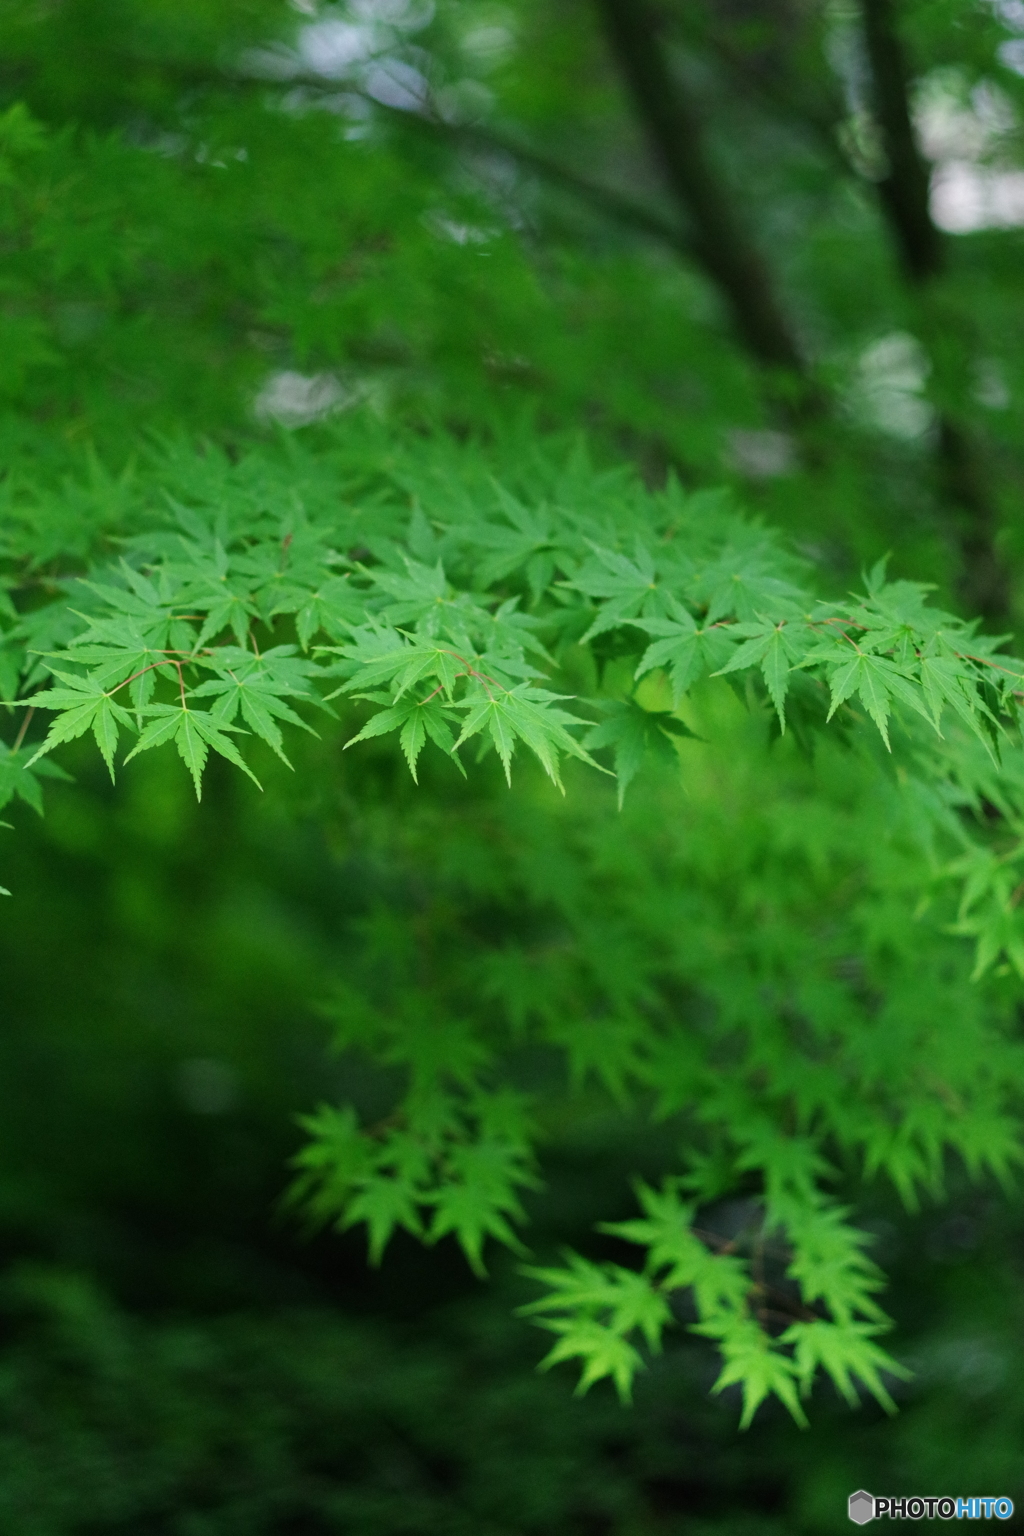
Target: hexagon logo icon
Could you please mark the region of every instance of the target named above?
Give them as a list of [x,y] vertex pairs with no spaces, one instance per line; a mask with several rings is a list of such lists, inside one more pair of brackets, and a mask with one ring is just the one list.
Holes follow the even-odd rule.
[[850,1520],[859,1525],[866,1523],[874,1518],[874,1496],[862,1489],[851,1495],[848,1502],[848,1515]]

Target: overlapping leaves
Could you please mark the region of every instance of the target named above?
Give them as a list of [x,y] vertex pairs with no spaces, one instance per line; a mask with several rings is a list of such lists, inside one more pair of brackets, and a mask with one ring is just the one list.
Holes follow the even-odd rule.
[[[877,1271],[863,1255],[864,1236],[844,1224],[845,1214],[815,1199],[790,1202],[791,1223],[782,1230],[789,1243],[785,1276],[797,1285],[774,1294],[763,1278],[763,1248],[772,1235],[770,1211],[754,1226],[746,1255],[741,1242],[694,1231],[695,1206],[680,1199],[677,1180],[669,1180],[660,1192],[637,1185],[644,1218],[605,1225],[601,1229],[647,1250],[642,1271],[591,1262],[571,1253],[564,1268],[526,1271],[547,1288],[547,1295],[521,1309],[559,1337],[544,1365],[575,1358],[581,1360],[580,1393],[607,1375],[627,1400],[636,1374],[646,1364],[640,1348],[659,1351],[664,1330],[675,1320],[670,1300],[678,1291],[689,1291],[698,1317],[691,1331],[716,1340],[725,1363],[713,1390],[739,1384],[743,1391],[742,1427],[747,1427],[766,1396],[776,1394],[800,1425],[808,1422],[801,1403],[822,1368],[853,1407],[859,1402],[854,1382],[858,1381],[890,1412],[894,1405],[880,1373],[906,1378],[908,1374],[874,1339],[891,1326],[870,1295],[880,1284]],[[762,1324],[766,1317],[786,1319],[794,1320],[772,1334]]]
[[[560,788],[566,758],[615,773],[620,799],[652,760],[676,765],[688,695],[708,676],[743,683],[747,698],[763,697],[782,729],[842,717],[848,734],[865,724],[898,751],[931,847],[956,845],[955,859],[931,858],[936,878],[963,881],[958,930],[977,939],[979,972],[1006,959],[1024,971],[1024,935],[1017,914],[1024,775],[1012,771],[1021,668],[976,627],[929,607],[925,588],[872,572],[862,595],[826,604],[804,588],[804,573],[761,528],[742,522],[721,498],[646,497],[595,481],[595,504],[529,506],[499,488],[431,515],[348,507],[316,520],[301,513],[178,504],[77,581],[61,578],[56,599],[39,604],[13,568],[5,574],[0,683],[25,724],[0,761],[0,795],[38,803],[37,774],[62,744],[90,734],[113,776],[117,762],[166,745],[181,755],[199,793],[211,753],[249,773],[254,740],[287,761],[287,737],[324,711],[354,714],[346,746],[393,735],[415,779],[428,748],[465,770],[466,751],[495,752],[506,778],[524,747]],[[621,1101],[638,1085],[654,1090],[660,1113],[676,1113],[700,1091],[704,1123],[734,1129],[730,1168],[693,1171],[688,1188],[705,1200],[743,1169],[765,1179],[763,1231],[784,1244],[796,1308],[783,1331],[766,1329],[749,1256],[708,1245],[675,1188],[640,1192],[646,1218],[613,1229],[648,1252],[642,1272],[571,1257],[565,1268],[534,1271],[550,1292],[531,1309],[557,1338],[547,1362],[580,1359],[582,1389],[608,1375],[623,1394],[671,1318],[674,1292],[693,1295],[698,1331],[715,1340],[725,1361],[718,1385],[743,1384],[745,1424],[770,1393],[802,1420],[802,1397],[822,1370],[850,1400],[858,1383],[888,1406],[883,1374],[898,1368],[875,1340],[887,1323],[872,1298],[880,1281],[845,1213],[820,1199],[821,1158],[811,1137],[766,1132],[743,1082],[713,1074],[691,1042],[650,1031],[650,992],[630,998],[615,979],[615,936],[592,961],[611,1003],[592,1018],[557,1017],[557,988],[547,1000],[546,1045],[564,1049],[575,1081],[594,1074]],[[408,1019],[401,1033],[372,1041],[372,1052],[408,1073],[408,1091],[382,1125],[362,1126],[351,1110],[326,1107],[306,1121],[310,1140],[298,1161],[297,1198],[319,1219],[366,1226],[374,1260],[398,1228],[433,1242],[452,1232],[478,1272],[489,1239],[519,1250],[520,1193],[536,1180],[527,1108],[495,1081],[484,1087],[489,1054],[471,1032]],[[826,1074],[798,1059],[774,1076],[804,1122],[816,1121],[892,1176],[907,1197],[931,1178],[946,1146],[998,1172],[1019,1160],[1018,1131],[998,1096],[963,1113],[925,1102],[898,1128],[858,1100],[856,1042],[846,1042]],[[971,827],[970,808],[994,804],[1015,841],[998,848]],[[761,996],[751,993],[746,1012],[763,1025],[761,1072],[775,1047]],[[32,723],[38,711],[53,717],[42,741]]]
[[[413,773],[427,742],[451,757],[474,738],[497,753],[508,776],[515,751],[526,746],[557,783],[565,755],[593,762],[579,732],[589,730],[590,751],[611,748],[622,794],[645,759],[681,728],[673,711],[702,676],[749,674],[760,680],[784,730],[788,698],[798,673],[822,679],[833,713],[851,707],[873,721],[888,746],[892,712],[921,716],[938,732],[951,717],[988,742],[1000,719],[1015,717],[1022,670],[972,626],[928,607],[924,588],[874,573],[863,598],[825,605],[798,586],[792,564],[766,534],[722,510],[717,531],[705,518],[686,524],[686,503],[673,494],[650,501],[644,533],[590,524],[584,515],[546,512],[539,521],[505,494],[460,523],[431,529],[413,519],[406,546],[392,537],[377,542],[376,556],[339,554],[336,528],[265,517],[255,533],[179,508],[177,528],[133,540],[131,557],[73,589],[53,610],[79,631],[56,653],[39,652],[38,610],[9,624],[4,653],[24,640],[24,666],[48,669],[55,685],[31,695],[31,706],[56,713],[43,752],[90,730],[112,771],[122,732],[139,732],[134,752],[173,741],[200,785],[205,749],[241,762],[235,734],[252,733],[283,755],[283,727],[302,723],[293,701],[318,702],[330,677],[342,677],[339,692],[373,705],[376,712],[353,739],[396,732]],[[569,646],[602,647],[614,634],[619,653],[633,649],[635,683],[664,674],[675,706],[657,724],[640,719],[636,697],[597,703],[607,718],[592,726],[593,707],[553,686]],[[537,551],[544,551],[546,583],[538,585]],[[441,552],[428,563],[412,549]]]

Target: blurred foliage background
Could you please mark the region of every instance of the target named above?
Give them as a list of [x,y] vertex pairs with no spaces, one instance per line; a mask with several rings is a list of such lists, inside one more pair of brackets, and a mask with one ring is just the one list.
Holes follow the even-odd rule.
[[[531,433],[584,434],[598,463],[637,462],[650,483],[729,484],[816,560],[838,590],[879,555],[1002,626],[1021,615],[1022,337],[1024,11],[1011,0],[910,0],[898,6],[665,0],[651,29],[711,183],[659,160],[658,118],[632,84],[622,5],[524,0],[352,0],[348,7],[249,0],[7,0],[0,13],[0,446],[0,516],[10,541],[45,487],[79,506],[82,542],[117,531],[156,455],[202,439],[231,457],[253,440],[275,453],[334,451],[352,414],[479,439],[511,463]],[[653,1365],[628,1412],[605,1389],[573,1402],[567,1375],[535,1376],[539,1338],[509,1314],[527,1292],[510,1259],[481,1287],[449,1244],[430,1252],[397,1239],[379,1272],[367,1271],[362,1237],[306,1234],[282,1201],[300,1112],[331,1094],[379,1091],[356,1063],[333,1055],[322,1001],[391,911],[398,934],[413,855],[386,828],[416,813],[386,753],[350,765],[332,739],[308,749],[317,772],[264,798],[216,771],[200,808],[174,764],[145,762],[113,792],[89,753],[69,753],[42,820],[25,811],[5,838],[0,1099],[0,1527],[14,1536],[303,1536],[339,1532],[386,1536],[646,1536],[658,1532],[814,1533],[845,1529],[848,1492],[1022,1494],[1022,1211],[951,1174],[951,1203],[910,1218],[882,1188],[869,1212],[912,1380],[895,1421],[823,1398],[806,1433],[769,1410],[738,1438],[734,1400],[707,1398],[715,1367],[703,1345],[684,1339]],[[548,1128],[547,1187],[531,1200],[535,1253],[569,1240],[601,1253],[589,1229],[664,1152],[649,1125],[626,1125],[595,1092]],[[872,24],[896,47],[932,203],[922,216],[885,101],[871,94]],[[731,230],[749,289],[765,275],[760,319],[737,293],[723,242]]]

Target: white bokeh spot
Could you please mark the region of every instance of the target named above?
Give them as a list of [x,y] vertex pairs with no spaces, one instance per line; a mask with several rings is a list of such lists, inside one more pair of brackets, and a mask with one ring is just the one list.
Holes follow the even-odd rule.
[[307,375],[290,369],[272,373],[259,392],[254,403],[255,414],[260,420],[291,428],[307,425],[349,408],[362,398],[363,393],[358,387],[345,385],[330,371]]
[[861,353],[848,399],[851,409],[863,422],[891,436],[907,440],[918,439],[925,435],[934,424],[934,410],[924,395],[929,363],[921,345],[916,338],[905,332],[894,332],[872,343]]

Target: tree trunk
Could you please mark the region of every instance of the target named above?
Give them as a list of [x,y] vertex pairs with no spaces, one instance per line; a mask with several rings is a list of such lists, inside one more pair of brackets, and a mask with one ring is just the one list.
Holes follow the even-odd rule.
[[670,69],[643,0],[597,0],[610,44],[669,187],[693,230],[692,250],[707,275],[726,298],[743,342],[762,365],[799,374],[806,371],[800,348],[784,316],[763,260],[737,218],[721,180],[709,161],[698,118]]

